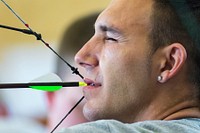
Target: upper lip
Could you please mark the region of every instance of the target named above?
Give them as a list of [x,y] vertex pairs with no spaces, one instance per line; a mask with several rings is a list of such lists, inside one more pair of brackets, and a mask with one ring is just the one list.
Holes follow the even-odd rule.
[[88,84],[88,86],[97,86],[95,87],[100,86],[101,86],[101,83],[97,82],[94,81],[88,78],[86,78],[85,77],[84,82]]

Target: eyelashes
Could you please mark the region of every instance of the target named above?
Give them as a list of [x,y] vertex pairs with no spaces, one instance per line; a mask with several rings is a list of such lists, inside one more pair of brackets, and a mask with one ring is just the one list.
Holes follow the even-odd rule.
[[118,42],[118,40],[114,38],[110,37],[105,37],[105,41],[110,42]]

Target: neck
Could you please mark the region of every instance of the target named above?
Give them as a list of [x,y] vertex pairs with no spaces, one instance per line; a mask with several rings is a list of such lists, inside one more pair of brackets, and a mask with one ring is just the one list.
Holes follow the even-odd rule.
[[[142,111],[140,113],[136,119],[136,121],[151,120],[172,120],[186,118],[200,118],[200,107],[198,98],[195,96],[194,86],[193,89],[190,85],[190,88],[186,87],[179,87],[178,89],[173,86],[174,87],[170,87],[169,86],[165,88],[157,88],[157,89],[161,90],[153,99],[150,103],[149,106]],[[172,90],[171,88],[172,88],[174,89]]]
[[166,120],[183,119],[181,118],[200,118],[200,109],[198,105],[198,103],[196,103],[193,101],[187,101],[175,106],[175,107],[169,110],[167,110],[169,111],[165,113],[167,114],[168,112],[169,115],[164,116],[163,119]]

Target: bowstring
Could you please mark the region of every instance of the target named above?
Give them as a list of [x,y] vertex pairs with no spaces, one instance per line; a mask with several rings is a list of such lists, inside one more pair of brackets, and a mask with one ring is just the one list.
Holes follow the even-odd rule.
[[79,73],[78,68],[76,68],[71,65],[60,56],[47,42],[43,40],[41,34],[39,34],[33,31],[30,27],[17,13],[3,0],[1,0],[8,9],[22,22],[32,33],[35,33],[33,34],[37,39],[38,40],[39,40],[46,46],[55,54],[64,62],[68,65],[66,66],[69,66],[72,71],[72,74],[75,74],[79,76],[83,79],[85,78]]
[[50,133],[53,133],[58,127],[68,116],[76,107],[84,98],[84,96],[82,96],[82,97],[71,109],[63,118],[64,119],[60,119],[62,120],[54,127]]
[[[72,69],[72,74],[75,74],[79,76],[83,79],[85,78],[79,73],[78,68],[76,68],[71,65],[54,50],[47,42],[43,40],[41,34],[39,34],[33,31],[30,27],[16,12],[3,0],[1,0],[8,9],[23,23],[30,31],[34,33],[33,35],[44,44],[55,54],[65,63],[66,63],[69,68],[70,66],[71,71]],[[83,95],[80,99],[71,109],[63,118],[53,129],[50,133],[53,133],[59,126],[67,117],[76,107],[84,98],[84,97]]]

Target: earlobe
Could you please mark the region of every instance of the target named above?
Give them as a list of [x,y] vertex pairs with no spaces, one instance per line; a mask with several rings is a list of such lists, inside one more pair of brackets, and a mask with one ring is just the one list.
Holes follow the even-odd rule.
[[159,76],[163,77],[162,78],[162,80],[158,80],[158,82],[162,83],[166,82],[170,79],[172,78],[177,74],[184,64],[187,57],[187,54],[185,49],[182,44],[178,43],[174,43],[164,48],[163,51],[165,59],[165,63],[163,64],[162,65],[161,72]]

